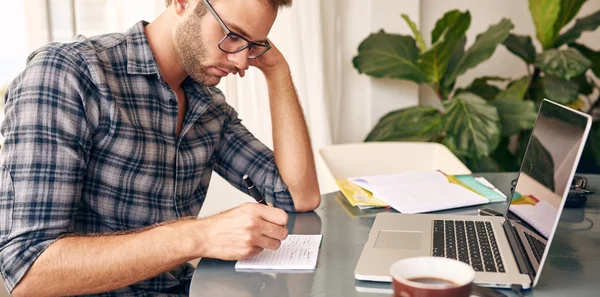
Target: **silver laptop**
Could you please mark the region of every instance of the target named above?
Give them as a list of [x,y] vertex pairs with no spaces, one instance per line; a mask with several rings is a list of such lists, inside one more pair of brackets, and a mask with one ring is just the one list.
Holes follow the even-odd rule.
[[476,270],[476,283],[483,286],[496,287],[508,287],[515,284],[527,289],[537,284],[568,193],[569,188],[591,126],[591,116],[543,99],[538,113],[521,166],[511,199],[504,212],[504,216],[480,216],[433,214],[412,214],[382,213],[377,215],[355,270],[355,278],[359,280],[390,282],[389,268],[392,263],[400,259],[427,255],[453,258],[469,264]]

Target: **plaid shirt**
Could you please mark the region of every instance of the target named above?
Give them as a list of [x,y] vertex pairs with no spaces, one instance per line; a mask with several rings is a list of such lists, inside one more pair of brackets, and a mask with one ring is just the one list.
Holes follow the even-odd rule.
[[[12,82],[6,95],[6,117],[0,129],[6,140],[0,152],[0,268],[8,288],[12,290],[43,251],[59,237],[75,233],[84,234],[129,230],[198,214],[203,204],[213,169],[241,191],[247,192],[241,177],[247,172],[269,202],[287,211],[295,211],[291,197],[278,172],[272,151],[259,141],[242,125],[235,112],[218,89],[205,87],[188,78],[182,85],[188,101],[188,108],[180,137],[176,133],[178,106],[176,95],[162,78],[144,33],[145,22],[140,22],[123,34],[110,34],[87,39],[80,36],[71,44],[50,44],[32,53],[25,71]],[[146,281],[99,296],[176,296],[177,288],[185,287],[193,272],[193,266],[186,264]]]

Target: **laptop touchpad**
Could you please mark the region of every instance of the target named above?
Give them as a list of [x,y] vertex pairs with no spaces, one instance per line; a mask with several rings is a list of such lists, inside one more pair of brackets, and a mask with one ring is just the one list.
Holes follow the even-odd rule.
[[393,249],[416,250],[421,250],[422,232],[408,231],[401,231],[381,230],[378,234],[375,244],[374,248]]

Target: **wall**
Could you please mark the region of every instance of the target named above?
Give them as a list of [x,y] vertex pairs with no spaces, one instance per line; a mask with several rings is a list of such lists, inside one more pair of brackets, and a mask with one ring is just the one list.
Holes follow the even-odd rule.
[[361,142],[380,117],[391,110],[418,104],[418,87],[413,83],[394,80],[380,79],[372,79],[365,75],[360,75],[352,64],[352,59],[357,53],[358,46],[370,33],[378,31],[383,28],[388,33],[410,34],[410,29],[400,17],[400,13],[406,13],[414,22],[419,23],[420,15],[419,0],[340,0],[336,1],[323,1],[322,6],[323,11],[322,18],[325,42],[325,66],[329,85],[337,86],[330,91],[330,114],[332,121],[332,137],[334,143]]

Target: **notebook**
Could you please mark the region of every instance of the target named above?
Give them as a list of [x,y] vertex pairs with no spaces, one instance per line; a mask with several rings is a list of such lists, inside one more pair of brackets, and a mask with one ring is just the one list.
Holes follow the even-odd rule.
[[385,202],[398,211],[404,213],[422,213],[456,208],[489,203],[489,199],[474,192],[460,185],[450,182],[445,174],[439,171],[418,171],[395,174],[352,178],[347,179],[351,182],[373,193],[373,195]]
[[235,266],[235,269],[248,270],[256,269],[259,270],[306,270],[315,269],[316,267],[322,235],[304,235],[292,234],[282,241],[279,249],[275,250],[264,250],[257,255],[248,259],[238,261]]

